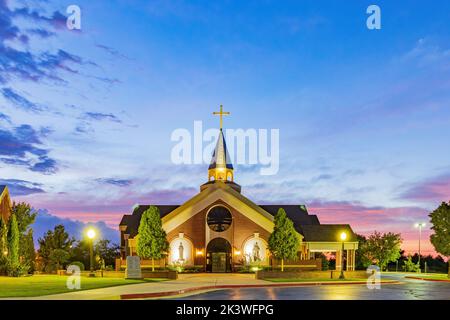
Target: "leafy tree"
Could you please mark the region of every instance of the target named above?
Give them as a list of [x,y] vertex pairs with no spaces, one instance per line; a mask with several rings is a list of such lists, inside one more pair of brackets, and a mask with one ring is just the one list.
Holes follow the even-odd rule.
[[415,264],[412,260],[412,257],[409,255],[406,261],[404,261],[405,271],[408,272],[420,272],[420,267],[418,262],[416,263]]
[[[99,240],[94,246],[94,255],[100,259],[95,259],[96,268],[101,268],[101,259],[103,259],[105,266],[114,266],[115,260],[120,254],[120,247],[115,244],[113,244],[108,240]],[[86,240],[81,240],[76,243],[73,247],[71,261],[80,261],[86,266],[90,265],[89,246],[89,242]]]
[[35,262],[36,254],[34,244],[33,234],[33,230],[31,229],[30,228],[23,238],[21,242],[20,249],[21,257],[23,257],[24,264],[28,266],[28,272],[32,273],[35,269]]
[[98,256],[105,261],[103,261],[105,265],[106,266],[112,266],[115,264],[115,260],[119,255],[120,257],[120,248],[117,244],[112,244],[110,240],[101,240],[96,243],[95,247],[95,251]]
[[435,232],[430,236],[430,240],[434,247],[437,252],[447,257],[448,259],[448,277],[450,278],[450,203],[441,202],[443,203],[435,210],[429,214],[430,219],[433,226],[430,228]]
[[37,214],[37,212],[33,211],[30,205],[24,202],[18,203],[13,202],[12,208],[11,209],[11,213],[15,215],[16,215],[17,222],[19,231],[21,234],[25,234],[30,225],[32,225],[35,221]]
[[137,250],[137,254],[144,259],[152,259],[152,271],[154,271],[154,260],[163,258],[169,247],[166,237],[166,233],[162,227],[159,209],[154,206],[150,206],[142,215],[138,231]]
[[359,244],[358,246],[358,250],[356,250],[355,255],[355,269],[358,270],[362,270],[367,268],[371,263],[366,257],[364,253],[364,248],[367,248],[366,244],[367,240],[365,236],[363,235],[356,234],[357,239]]
[[39,246],[38,254],[42,261],[44,271],[49,272],[54,271],[56,266],[55,260],[51,258],[52,251],[57,249],[61,249],[69,253],[71,252],[73,243],[75,242],[75,239],[70,237],[66,231],[63,225],[56,225],[53,231],[49,230],[44,236],[38,240]]
[[7,238],[8,232],[8,226],[1,216],[0,217],[0,274],[6,273],[7,271],[7,262],[8,242]]
[[33,211],[30,205],[24,202],[16,203],[14,202],[11,209],[11,213],[15,215],[17,219],[18,228],[20,235],[19,256],[23,266],[28,266],[30,270],[26,270],[32,272],[34,269],[34,263],[35,255],[33,239],[33,234],[31,226],[35,221],[38,212]]
[[53,250],[52,250],[49,256],[49,258],[52,264],[56,265],[56,270],[61,270],[61,268],[65,262],[66,263],[69,260],[70,256],[69,252],[65,251],[67,250],[59,249],[55,249]]
[[293,222],[287,217],[284,209],[280,208],[277,213],[274,220],[275,226],[272,234],[270,235],[268,245],[270,251],[275,258],[281,260],[281,271],[284,271],[284,259],[296,259],[298,251],[300,244],[300,238],[298,234],[293,225]]
[[7,239],[8,243],[7,268],[8,275],[16,277],[20,275],[21,271],[21,267],[19,257],[19,247],[20,235],[18,227],[17,219],[15,215],[16,214],[12,214],[9,219],[9,227]]
[[389,262],[395,261],[401,256],[400,251],[400,247],[402,242],[400,234],[388,233],[382,234],[376,231],[366,239],[366,241],[361,244],[359,248],[361,260],[364,265],[375,263],[383,270]]

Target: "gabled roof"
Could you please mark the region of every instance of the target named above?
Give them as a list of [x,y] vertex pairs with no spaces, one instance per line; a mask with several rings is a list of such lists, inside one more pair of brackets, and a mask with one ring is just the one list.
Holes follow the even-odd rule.
[[348,237],[345,242],[358,242],[356,235],[348,224],[325,224],[323,225],[305,225],[301,226],[303,237],[304,235],[304,241],[309,242],[340,242],[339,236],[342,232],[346,232]]
[[302,205],[261,205],[260,207],[271,214],[271,215],[275,216],[280,208],[284,209],[288,218],[292,220],[294,227],[298,232],[302,234],[302,226],[307,225],[320,225],[319,220],[316,215],[310,215],[307,210],[306,206]]
[[220,129],[220,131],[217,143],[215,149],[213,153],[211,162],[209,168],[210,169],[220,168],[224,168],[233,169],[233,166],[226,146],[226,142],[223,133],[222,129]]
[[[218,200],[222,200],[232,207],[238,210],[245,210],[247,217],[262,227],[270,232],[273,230],[273,216],[269,213],[257,205],[227,184],[219,180],[208,186],[195,196],[162,218],[163,227],[167,230],[171,230],[181,224],[204,208]],[[176,217],[179,219],[174,219]]]
[[[120,223],[120,226],[127,226],[127,229],[125,230],[125,234],[129,234],[131,238],[135,237],[138,233],[138,229],[140,224],[140,222],[142,215],[151,205],[138,205],[133,211],[132,215],[124,215]],[[154,205],[159,209],[161,218],[162,218],[180,206],[176,205]]]

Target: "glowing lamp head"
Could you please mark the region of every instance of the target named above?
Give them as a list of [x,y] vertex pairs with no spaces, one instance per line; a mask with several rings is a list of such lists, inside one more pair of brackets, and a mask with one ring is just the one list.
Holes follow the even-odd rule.
[[96,235],[96,233],[94,229],[90,229],[87,231],[87,235],[89,239],[94,239]]
[[344,232],[343,231],[340,235],[340,239],[343,241],[345,241],[347,238],[347,234]]
[[424,223],[417,223],[413,226],[415,226],[415,228],[420,228],[425,227],[426,224]]

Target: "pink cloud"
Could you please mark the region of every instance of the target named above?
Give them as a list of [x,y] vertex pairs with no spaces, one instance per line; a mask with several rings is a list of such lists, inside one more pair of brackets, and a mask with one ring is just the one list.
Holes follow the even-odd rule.
[[421,201],[427,202],[438,203],[437,204],[443,201],[450,201],[450,174],[446,174],[442,175],[428,179],[417,184],[402,194],[401,197],[403,199]]
[[195,195],[198,190],[191,188],[185,188],[176,190],[158,190],[139,195],[133,193],[125,190],[120,197],[100,200],[96,198],[92,198],[85,194],[70,194],[66,193],[54,194],[36,194],[20,197],[16,197],[12,200],[19,201],[24,201],[30,203],[34,208],[48,210],[52,215],[67,219],[77,220],[85,223],[90,222],[104,221],[111,228],[118,229],[119,222],[124,214],[130,214],[134,205],[139,204],[180,204]]

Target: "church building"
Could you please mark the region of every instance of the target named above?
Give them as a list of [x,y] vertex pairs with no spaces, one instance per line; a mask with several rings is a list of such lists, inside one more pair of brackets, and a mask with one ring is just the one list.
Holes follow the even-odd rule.
[[[321,268],[320,260],[315,259],[319,252],[336,256],[336,269],[340,271],[343,258],[346,271],[355,269],[355,251],[359,246],[356,236],[348,224],[321,224],[317,216],[309,213],[305,205],[298,204],[258,205],[242,194],[240,185],[235,182],[234,168],[230,160],[222,127],[222,116],[229,114],[222,111],[222,106],[220,112],[216,112],[221,118],[220,130],[217,143],[207,173],[208,181],[201,185],[199,193],[180,205],[164,205],[152,204],[159,208],[163,227],[166,232],[170,248],[166,258],[160,261],[160,266],[170,265],[175,266],[195,267],[206,272],[233,272],[246,265],[276,266],[280,263],[272,258],[268,248],[268,239],[274,228],[274,217],[280,208],[284,209],[300,236],[301,243],[298,249],[298,259],[285,262],[285,268],[294,267],[317,270]],[[138,230],[142,214],[151,205],[137,205],[131,215],[124,215],[119,225],[121,241],[121,257],[119,264],[124,267],[126,256],[136,255],[137,242],[139,238]],[[344,231],[347,236],[344,242],[340,236]]]

